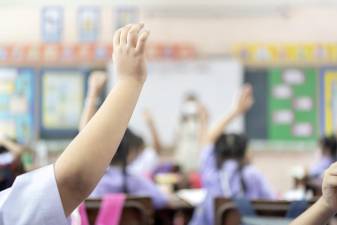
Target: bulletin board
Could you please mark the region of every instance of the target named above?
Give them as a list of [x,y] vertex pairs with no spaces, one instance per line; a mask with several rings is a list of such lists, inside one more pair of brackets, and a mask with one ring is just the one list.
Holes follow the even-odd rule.
[[33,141],[35,135],[34,116],[34,103],[35,77],[36,75],[34,69],[24,68],[19,69],[13,68],[1,68],[0,71],[0,132],[13,138],[16,138],[18,142],[25,144]]
[[83,107],[85,97],[87,73],[85,70],[67,69],[44,69],[41,74],[41,102],[40,106],[41,116],[41,137],[46,138],[70,138],[76,135],[78,131],[78,127]]
[[285,140],[289,141],[296,140],[315,140],[319,134],[318,119],[318,94],[318,87],[317,83],[318,79],[317,69],[307,68],[302,69],[294,68],[275,68],[270,70],[268,79],[269,85],[268,104],[269,114],[268,118],[269,132],[268,138],[271,140]]
[[337,124],[337,68],[323,68],[320,73],[320,94],[321,98],[320,99],[321,123],[321,129],[323,134],[330,134],[336,132]]

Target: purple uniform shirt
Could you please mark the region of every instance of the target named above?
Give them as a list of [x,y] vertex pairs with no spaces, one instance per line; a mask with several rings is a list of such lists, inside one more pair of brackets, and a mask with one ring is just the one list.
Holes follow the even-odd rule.
[[[201,173],[203,186],[207,191],[207,195],[204,202],[196,211],[191,221],[190,225],[200,225],[198,224],[210,225],[214,224],[214,208],[213,204],[214,198],[222,196],[230,198],[235,197],[245,197],[249,199],[274,199],[274,194],[266,180],[260,172],[252,165],[248,165],[243,168],[240,175],[238,168],[239,164],[234,160],[227,160],[219,171],[218,168],[217,170],[215,156],[213,150],[215,146],[211,145],[204,149],[202,156]],[[246,191],[244,193],[241,183],[241,175],[246,187]]]
[[20,176],[17,178],[11,188],[5,190],[0,193],[0,225],[68,225],[69,222],[65,216],[54,173],[54,169],[52,165],[48,166]]
[[322,155],[318,161],[311,167],[309,172],[310,176],[315,177],[321,177],[321,176],[324,172],[331,164],[335,162],[336,161],[332,158],[331,157]]
[[[135,175],[131,173],[128,173],[127,178],[127,182],[128,194],[138,196],[147,196],[151,197],[155,208],[159,208],[163,207],[167,204],[168,200],[167,198],[158,188],[153,182],[140,175]],[[124,178],[121,169],[117,167],[111,167],[107,169],[105,174],[100,181],[93,192],[90,197],[94,198],[98,198],[103,196],[109,193],[119,193],[123,191]]]

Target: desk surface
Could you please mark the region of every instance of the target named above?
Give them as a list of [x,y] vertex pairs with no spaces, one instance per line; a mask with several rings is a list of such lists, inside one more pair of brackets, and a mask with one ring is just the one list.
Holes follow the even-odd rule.
[[243,224],[246,225],[288,225],[290,224],[292,220],[291,219],[274,217],[244,217],[242,220]]

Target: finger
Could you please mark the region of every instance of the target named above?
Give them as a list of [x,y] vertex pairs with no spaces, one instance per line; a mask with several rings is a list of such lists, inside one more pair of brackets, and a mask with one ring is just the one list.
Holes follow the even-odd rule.
[[337,176],[337,171],[335,167],[334,169],[330,169],[327,171],[328,175],[335,176]]
[[120,37],[120,45],[124,45],[125,44],[126,46],[127,42],[127,39],[128,33],[132,25],[130,24],[122,28],[121,34]]
[[333,176],[329,177],[328,177],[327,181],[326,179],[328,185],[330,186],[337,187],[337,181],[336,177],[331,177]]
[[144,26],[144,24],[136,24],[132,26],[128,33],[127,40],[127,45],[130,47],[136,47],[137,43],[138,35],[140,31]]
[[119,29],[115,32],[113,40],[113,44],[116,48],[120,43],[121,29]]
[[149,31],[145,31],[143,32],[139,35],[139,37],[137,43],[136,49],[136,53],[140,54],[144,52],[146,44],[146,42],[150,34],[150,32]]

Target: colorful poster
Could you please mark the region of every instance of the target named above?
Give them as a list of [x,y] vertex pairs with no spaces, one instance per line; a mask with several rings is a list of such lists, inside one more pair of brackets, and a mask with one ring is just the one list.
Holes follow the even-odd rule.
[[268,106],[269,110],[268,129],[268,139],[273,140],[283,140],[287,141],[306,140],[315,140],[319,134],[317,124],[318,120],[317,109],[317,73],[315,69],[300,69],[296,68],[282,69],[276,68],[271,70],[270,70],[268,79],[269,85],[269,93]]
[[137,23],[139,20],[139,8],[137,7],[121,7],[117,9],[116,14],[116,29],[117,29],[131,23]]
[[0,133],[16,139],[21,143],[28,143],[33,141],[34,135],[34,78],[35,74],[32,69],[0,69]]
[[82,42],[96,42],[98,38],[100,30],[100,9],[97,7],[80,7],[78,11],[77,24],[78,22],[78,29],[79,41]]
[[42,9],[41,22],[42,41],[50,43],[59,42],[61,41],[63,29],[63,22],[64,24],[63,17],[63,9],[62,7],[54,6],[56,7],[49,6],[51,7],[46,7]]
[[330,134],[334,132],[336,132],[337,126],[337,68],[333,69],[325,69],[321,71],[321,107],[321,121],[322,127],[321,127],[323,135],[324,134]]
[[42,76],[42,124],[43,130],[76,130],[78,126],[84,100],[84,96],[85,90],[84,91],[85,75],[80,71],[72,70],[46,70]]

